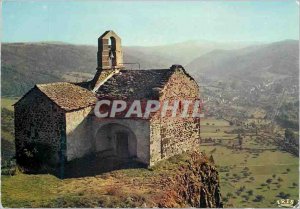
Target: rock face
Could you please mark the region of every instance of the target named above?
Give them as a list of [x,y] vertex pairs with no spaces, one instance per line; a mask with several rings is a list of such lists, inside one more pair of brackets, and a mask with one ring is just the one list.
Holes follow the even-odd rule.
[[171,178],[167,178],[166,183],[168,188],[164,194],[159,200],[158,207],[183,207],[218,208],[222,208],[223,206],[220,189],[218,172],[215,167],[207,158],[207,157],[197,152],[191,153],[191,158],[188,160],[186,165],[181,166],[175,176]]

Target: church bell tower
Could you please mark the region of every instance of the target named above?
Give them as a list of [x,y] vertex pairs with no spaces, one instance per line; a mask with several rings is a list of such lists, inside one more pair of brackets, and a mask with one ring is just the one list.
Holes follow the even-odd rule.
[[120,37],[114,32],[112,30],[108,30],[110,31],[107,31],[102,35],[98,38],[98,44],[97,61],[98,63],[97,70],[114,69],[119,69],[123,68],[123,55]]
[[92,91],[96,92],[101,85],[111,77],[122,69],[124,69],[123,62],[123,55],[120,37],[114,32],[112,30],[108,30],[110,31],[107,31],[102,35],[98,38],[98,42],[97,63],[97,71],[93,79],[92,80],[91,85],[89,88],[93,90]]

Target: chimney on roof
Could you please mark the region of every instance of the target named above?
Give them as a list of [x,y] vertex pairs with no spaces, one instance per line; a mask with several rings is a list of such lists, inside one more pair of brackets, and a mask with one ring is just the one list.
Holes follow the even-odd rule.
[[101,70],[99,71],[110,69],[119,69],[123,68],[123,54],[120,37],[114,32],[112,30],[108,30],[110,31],[107,31],[102,35],[98,38],[98,46],[97,59],[98,63],[97,70]]

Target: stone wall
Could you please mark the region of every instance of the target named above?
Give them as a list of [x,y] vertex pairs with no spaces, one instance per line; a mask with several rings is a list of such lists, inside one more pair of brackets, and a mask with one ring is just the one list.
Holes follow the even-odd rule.
[[[183,118],[180,117],[180,111],[182,111],[183,105],[179,105],[180,110],[176,117],[171,117],[171,111],[167,112],[166,116],[162,117],[158,113],[151,118],[150,132],[151,136],[150,147],[151,162],[150,165],[152,165],[159,160],[181,153],[187,150],[191,150],[199,147],[200,143],[200,118],[191,118],[193,107],[188,108],[189,117]],[[183,100],[188,100],[195,101],[200,97],[198,84],[181,70],[177,70],[171,77],[164,89],[162,91],[162,95],[160,99],[161,102],[168,100],[171,104],[173,100],[180,100],[180,104],[183,104]]]
[[59,153],[61,142],[61,135],[65,129],[65,116],[63,111],[54,103],[50,100],[42,93],[36,88],[33,88],[30,92],[17,103],[15,105],[15,135],[16,151],[17,157],[23,151],[24,147],[27,143],[35,142],[39,142],[43,143],[48,144],[53,148],[53,155],[52,159],[49,159],[49,162],[57,163],[59,160]]
[[67,145],[67,149],[66,156],[68,161],[73,160],[73,159],[82,157],[87,154],[91,153],[94,149],[92,139],[93,138],[92,129],[91,117],[89,117],[89,114],[93,111],[93,107],[88,107],[86,108],[66,113],[66,125]]
[[150,156],[151,154],[150,162],[150,166],[154,165],[154,163],[162,159],[161,151],[162,147],[161,142],[161,124],[159,119],[153,119],[155,120],[151,120],[150,127]]

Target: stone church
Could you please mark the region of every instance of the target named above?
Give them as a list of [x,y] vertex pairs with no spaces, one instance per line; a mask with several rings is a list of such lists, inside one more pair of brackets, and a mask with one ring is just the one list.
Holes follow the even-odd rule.
[[53,154],[49,161],[56,163],[71,161],[95,153],[103,155],[103,160],[111,156],[129,159],[140,162],[149,166],[153,165],[160,160],[198,147],[200,142],[200,119],[189,117],[185,118],[177,117],[162,117],[158,114],[153,114],[148,119],[119,117],[99,119],[95,115],[93,110],[98,99],[105,98],[121,99],[129,101],[138,100],[156,100],[160,101],[176,99],[185,100],[198,100],[200,95],[198,83],[179,65],[174,65],[167,69],[129,70],[125,66],[120,38],[112,31],[106,31],[98,40],[98,51],[97,56],[98,66],[94,78],[89,81],[77,83],[62,82],[43,84],[37,84],[14,105],[15,111],[15,138],[17,159],[29,143],[35,142],[44,143],[50,146]]

